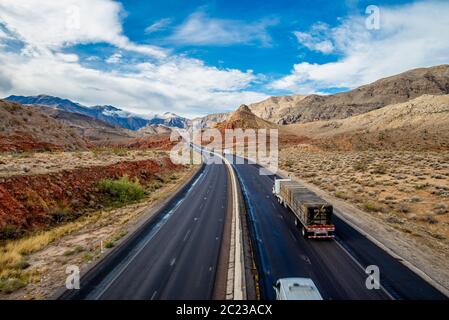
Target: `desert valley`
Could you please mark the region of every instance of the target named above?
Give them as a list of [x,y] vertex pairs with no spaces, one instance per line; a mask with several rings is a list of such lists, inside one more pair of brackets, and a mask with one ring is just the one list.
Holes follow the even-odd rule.
[[262,102],[242,106],[234,112],[208,115],[198,119],[187,119],[168,112],[164,115],[145,117],[123,112],[112,106],[86,107],[71,101],[44,95],[33,97],[11,96],[0,101],[0,294],[2,298],[22,298],[31,299],[51,297],[64,277],[64,265],[75,262],[85,267],[112,247],[150,213],[149,207],[158,205],[188,180],[198,169],[198,165],[180,165],[172,163],[168,155],[175,142],[170,140],[171,131],[178,129],[205,128],[279,129],[279,157],[280,173],[300,181],[340,209],[358,226],[382,241],[388,249],[404,257],[445,288],[449,286],[449,65],[442,65],[429,68],[416,69],[371,83],[350,91],[329,95],[290,96],[272,97]]

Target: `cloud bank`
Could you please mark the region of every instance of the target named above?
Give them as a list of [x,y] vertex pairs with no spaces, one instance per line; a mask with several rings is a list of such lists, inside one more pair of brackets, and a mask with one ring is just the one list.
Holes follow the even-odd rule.
[[426,67],[447,63],[449,55],[449,20],[446,15],[449,10],[449,3],[441,1],[428,1],[405,5],[390,7],[380,7],[380,30],[368,30],[365,25],[366,16],[351,16],[346,18],[337,26],[332,28],[322,24],[316,24],[308,31],[299,31],[295,33],[300,44],[310,50],[327,54],[333,53],[338,57],[334,62],[318,64],[305,61],[294,65],[290,74],[274,81],[270,84],[271,88],[301,93],[311,93],[322,92],[329,88],[352,88],[375,81],[380,78],[396,74],[413,68]]

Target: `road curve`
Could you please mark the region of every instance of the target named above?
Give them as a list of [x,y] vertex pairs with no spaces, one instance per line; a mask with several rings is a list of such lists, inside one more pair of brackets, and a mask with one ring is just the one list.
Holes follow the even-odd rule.
[[[321,241],[305,240],[295,226],[292,213],[287,209],[279,204],[272,193],[273,176],[265,176],[259,175],[259,164],[234,164],[246,199],[252,237],[254,242],[263,298],[268,299],[275,299],[275,294],[272,285],[277,279],[285,277],[309,277],[313,279],[324,299],[354,299],[358,300],[385,299],[445,299],[445,296],[401,263],[337,217],[333,218],[337,232],[337,239]],[[378,290],[367,290],[365,283],[367,276],[364,270],[369,265],[378,265],[380,270],[382,288]]]
[[227,195],[227,168],[221,164],[207,164],[201,174],[185,194],[159,213],[149,227],[144,229],[137,242],[130,248],[124,257],[116,261],[115,265],[108,267],[108,272],[99,272],[100,276],[95,277],[85,284],[81,278],[81,290],[76,294],[69,295],[64,298],[77,299],[132,299],[136,300],[145,299],[212,299],[225,216],[228,202]]

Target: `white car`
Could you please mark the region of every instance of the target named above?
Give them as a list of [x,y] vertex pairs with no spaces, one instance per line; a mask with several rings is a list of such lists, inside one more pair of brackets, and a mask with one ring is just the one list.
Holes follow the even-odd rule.
[[317,288],[312,280],[308,278],[284,278],[278,280],[274,288],[276,292],[276,300],[323,300]]

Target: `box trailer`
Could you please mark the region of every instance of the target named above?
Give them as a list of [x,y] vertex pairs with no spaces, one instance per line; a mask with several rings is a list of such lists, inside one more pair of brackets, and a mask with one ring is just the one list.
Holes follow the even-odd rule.
[[275,179],[273,189],[273,193],[277,198],[280,203],[291,210],[295,217],[295,225],[301,228],[302,235],[306,238],[334,238],[335,227],[332,222],[333,207],[314,193],[297,182],[295,182],[290,179]]

